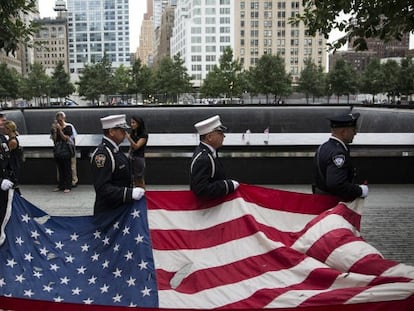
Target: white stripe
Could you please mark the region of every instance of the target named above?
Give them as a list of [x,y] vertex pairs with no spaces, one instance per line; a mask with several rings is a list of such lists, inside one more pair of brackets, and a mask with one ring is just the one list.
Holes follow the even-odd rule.
[[248,215],[252,215],[258,223],[273,227],[286,232],[296,232],[302,230],[309,221],[313,219],[316,215],[311,215],[296,213],[280,211],[261,207],[256,204],[245,202],[242,198],[238,198],[231,201],[225,202],[212,208],[192,211],[181,211],[149,210],[148,212],[149,226],[151,230],[172,230],[176,229],[189,230],[201,230]]
[[372,246],[364,241],[355,241],[340,246],[333,250],[326,260],[326,264],[331,267],[340,271],[348,271],[351,266],[361,259],[367,255],[373,254],[377,254],[382,256],[380,252]]
[[303,253],[304,253],[316,242],[325,234],[330,232],[336,229],[347,229],[351,231],[355,236],[359,237],[360,235],[359,231],[351,224],[345,219],[341,216],[336,214],[330,214],[316,223],[305,232],[291,247]]
[[407,278],[414,279],[414,266],[410,266],[405,264],[401,264],[401,263],[390,268],[384,272],[381,276],[390,277],[388,276],[397,277],[403,277]]
[[191,174],[193,169],[194,164],[199,157],[201,156],[202,152],[201,152],[197,154],[194,158],[191,164],[190,169]]
[[[288,286],[303,282],[311,271],[316,268],[325,268],[326,266],[309,257],[293,268],[276,271],[268,272],[253,278],[244,280],[239,282],[208,289],[192,294],[185,294],[177,292],[173,290],[159,290],[159,300],[161,308],[181,308],[208,309],[215,308],[244,299],[250,296],[260,289],[276,288]],[[296,301],[289,301],[284,307],[296,305]]]
[[191,272],[202,269],[217,267],[242,260],[250,257],[267,253],[270,251],[278,248],[284,246],[282,243],[270,240],[262,233],[255,233],[257,234],[208,248],[195,250],[176,250],[172,251],[158,250],[153,250],[155,264],[157,269],[161,269],[172,272],[178,271],[189,264],[193,266]]
[[345,304],[362,303],[382,301],[387,301],[402,300],[406,299],[412,295],[414,295],[414,281],[407,283],[391,283],[383,284],[371,287],[348,300]]

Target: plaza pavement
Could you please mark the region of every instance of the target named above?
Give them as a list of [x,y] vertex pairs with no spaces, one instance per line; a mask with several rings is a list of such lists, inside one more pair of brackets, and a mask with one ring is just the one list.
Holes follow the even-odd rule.
[[[361,231],[362,237],[381,252],[385,258],[414,266],[414,184],[376,184],[370,186],[369,195],[366,200],[362,218]],[[60,192],[52,192],[56,185],[22,185],[21,190],[24,197],[33,204],[51,215],[62,216],[72,216],[91,215],[93,211],[93,206],[95,194],[92,185],[80,185],[67,194]],[[310,185],[263,185],[267,187],[305,193],[310,193]],[[162,186],[148,185],[146,190],[177,190],[188,189],[187,185]]]

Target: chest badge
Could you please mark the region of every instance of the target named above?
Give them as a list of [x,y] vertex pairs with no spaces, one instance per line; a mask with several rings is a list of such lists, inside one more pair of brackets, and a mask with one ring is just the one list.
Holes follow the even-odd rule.
[[345,156],[343,155],[337,155],[333,157],[333,162],[336,166],[336,167],[340,168],[344,165],[345,161]]

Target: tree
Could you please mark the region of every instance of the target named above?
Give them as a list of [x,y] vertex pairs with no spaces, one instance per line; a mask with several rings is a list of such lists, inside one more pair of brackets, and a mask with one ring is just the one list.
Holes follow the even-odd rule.
[[368,65],[366,69],[361,76],[361,81],[360,90],[364,93],[372,94],[372,102],[375,103],[375,95],[381,92],[384,88],[384,84],[385,80],[384,75],[379,59],[373,59]]
[[411,95],[414,93],[414,63],[412,57],[408,57],[401,60],[401,67],[398,79],[398,85],[401,93],[406,95],[410,97],[410,98],[406,98],[411,101]]
[[203,97],[220,97],[222,93],[223,89],[222,77],[221,72],[217,66],[218,65],[214,65],[213,69],[207,74],[200,88],[200,93],[201,93]]
[[403,0],[397,0],[393,1],[385,0],[356,0],[342,1],[320,0],[316,1],[312,0],[303,0],[304,12],[291,19],[291,23],[298,23],[302,21],[308,29],[308,33],[313,36],[320,32],[327,38],[333,29],[338,29],[346,34],[329,46],[336,49],[346,44],[348,40],[354,39],[354,47],[358,50],[366,50],[367,46],[365,38],[377,38],[384,41],[388,41],[394,39],[400,40],[402,36],[414,30],[414,10],[411,1]]
[[138,94],[141,93],[143,100],[147,98],[151,94],[153,93],[152,83],[153,78],[151,69],[147,66],[142,64],[140,59],[136,59],[133,64],[130,73],[131,77],[131,81],[129,89],[129,94],[136,94],[136,100],[138,100]]
[[273,95],[275,101],[279,101],[282,97],[290,94],[292,90],[291,87],[291,76],[285,70],[285,66],[283,58],[279,55],[264,54],[258,61],[257,65],[250,69],[251,73],[250,78],[254,90],[253,93],[266,95],[266,101],[268,104],[268,98],[269,94]]
[[37,28],[36,22],[26,23],[22,18],[23,15],[36,12],[36,0],[4,0],[0,2],[0,19],[1,23],[0,30],[0,51],[4,51],[7,54],[12,53],[13,55],[18,48],[20,43],[26,43],[30,41],[32,36]]
[[19,98],[19,82],[20,76],[18,72],[13,68],[9,68],[6,64],[0,64],[0,99],[7,101],[8,98],[15,99]]
[[35,62],[31,67],[29,74],[25,82],[24,82],[26,89],[30,95],[30,99],[34,97],[40,99],[40,105],[46,105],[42,98],[46,97],[49,98],[50,94],[51,78],[47,75],[43,66],[39,63]]
[[130,68],[126,68],[122,63],[115,71],[113,77],[114,92],[117,94],[121,95],[122,100],[125,101],[124,97],[129,93],[129,85],[130,85],[132,81],[131,74],[131,70]]
[[162,98],[168,102],[173,102],[178,100],[180,94],[188,92],[192,90],[191,79],[187,72],[187,70],[184,65],[184,62],[179,54],[176,54],[172,59],[168,57],[164,57],[160,62],[158,66],[155,71],[155,83],[157,91]]
[[396,61],[392,60],[388,60],[386,63],[382,64],[382,68],[384,76],[384,87],[383,92],[384,90],[387,94],[388,102],[390,102],[390,98],[392,97],[394,102],[395,102],[395,98],[399,93],[399,85],[398,85],[401,67],[400,66]]
[[307,105],[309,102],[309,95],[313,95],[313,102],[315,97],[319,97],[324,94],[325,82],[325,75],[321,66],[317,66],[310,57],[304,60],[305,68],[301,71],[300,76],[298,82],[298,90],[305,93]]
[[349,95],[357,93],[358,89],[358,76],[356,71],[352,67],[349,63],[342,59],[341,59],[336,62],[333,70],[329,72],[328,78],[331,89],[333,93],[337,95],[339,101],[339,96],[343,95],[347,95],[347,100],[349,104]]
[[51,82],[50,93],[51,97],[56,98],[64,98],[68,96],[74,92],[75,90],[75,86],[71,83],[69,74],[64,70],[64,63],[61,61],[59,61],[52,75]]

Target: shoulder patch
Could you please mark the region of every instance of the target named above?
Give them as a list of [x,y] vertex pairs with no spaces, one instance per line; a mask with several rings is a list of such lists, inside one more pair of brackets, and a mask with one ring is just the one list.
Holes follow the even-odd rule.
[[104,167],[106,160],[106,156],[103,154],[96,154],[94,158],[94,159],[96,166],[96,167],[100,168]]
[[345,155],[340,154],[342,155],[337,155],[332,158],[333,162],[336,166],[336,167],[340,168],[344,165],[345,161]]

